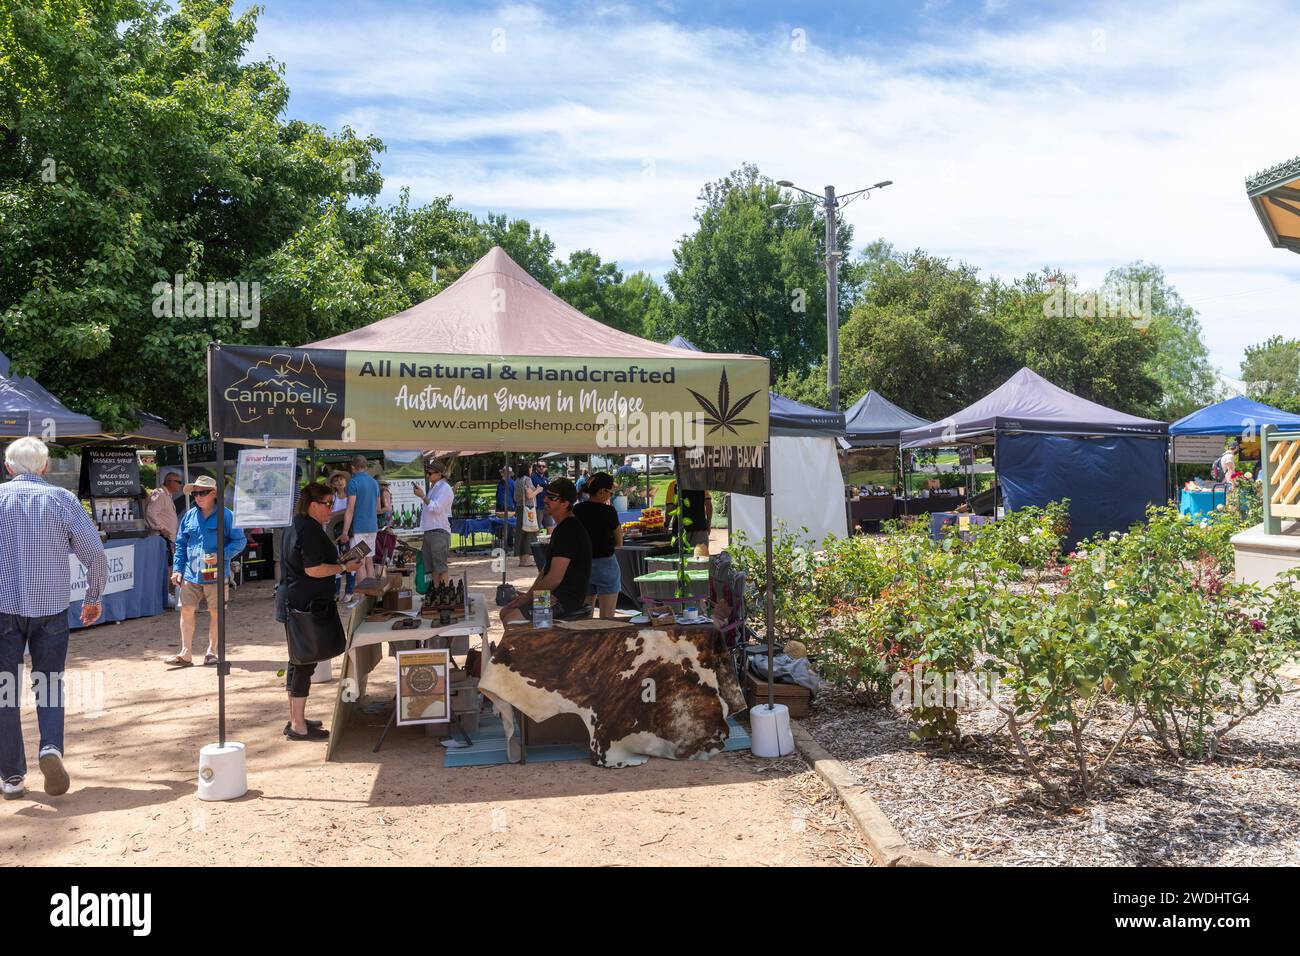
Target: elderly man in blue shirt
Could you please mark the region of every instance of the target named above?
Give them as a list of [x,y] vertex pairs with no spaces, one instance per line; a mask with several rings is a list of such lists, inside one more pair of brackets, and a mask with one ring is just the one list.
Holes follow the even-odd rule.
[[4,463],[13,480],[0,486],[0,686],[0,784],[5,799],[16,799],[25,793],[26,758],[20,718],[20,678],[25,647],[30,656],[40,739],[39,760],[47,795],[65,794],[70,781],[63,763],[64,737],[63,677],[69,641],[68,612],[71,591],[70,552],[87,568],[87,583],[81,611],[82,625],[92,625],[101,615],[100,599],[107,581],[107,560],[95,526],[76,496],[43,480],[49,461],[48,447],[38,439],[26,436],[9,444]]
[[[209,476],[201,476],[183,489],[187,495],[193,493],[195,505],[183,514],[177,532],[171,582],[180,586],[180,608],[181,652],[165,660],[170,667],[187,667],[192,665],[192,647],[198,609],[206,607],[209,614],[209,633],[204,665],[212,665],[218,662],[216,606],[217,597],[216,570],[217,539],[216,535],[217,511],[216,480]],[[224,545],[222,549],[227,585],[226,602],[229,596],[230,561],[244,550],[246,539],[243,531],[233,528],[233,514],[229,508],[224,508]]]

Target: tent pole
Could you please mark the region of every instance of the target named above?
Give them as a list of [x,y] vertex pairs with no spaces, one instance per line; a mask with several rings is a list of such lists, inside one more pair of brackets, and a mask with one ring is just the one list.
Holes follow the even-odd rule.
[[186,426],[184,433],[187,439],[182,442],[182,453],[183,475],[184,483],[188,484],[190,481],[188,457],[188,427]]
[[217,524],[216,529],[217,572],[217,595],[215,612],[217,625],[218,653],[219,746],[224,749],[226,741],[225,680],[228,669],[225,657],[225,607],[226,579],[224,553],[225,547],[225,512],[224,493],[225,481],[224,458],[224,440],[219,434],[216,440],[215,453],[217,462],[216,491]]
[[1177,468],[1176,449],[1176,436],[1171,436],[1170,441],[1170,452],[1169,456],[1170,460],[1167,470],[1168,480],[1168,499],[1176,504],[1177,483],[1176,468]]
[[764,451],[765,510],[765,620],[767,647],[767,704],[769,714],[774,710],[774,691],[773,664],[774,654],[774,609],[773,588],[772,499],[772,477],[770,463],[771,447],[769,442]]
[[[676,506],[678,514],[676,541],[677,549],[677,561],[680,583],[680,576],[684,561],[685,544],[687,531],[685,526],[684,495],[681,474],[680,449],[674,449],[674,477],[676,484]],[[647,502],[649,487],[649,456],[647,452]],[[683,598],[689,597],[689,593],[683,593],[679,596]],[[689,592],[689,584],[685,590]]]

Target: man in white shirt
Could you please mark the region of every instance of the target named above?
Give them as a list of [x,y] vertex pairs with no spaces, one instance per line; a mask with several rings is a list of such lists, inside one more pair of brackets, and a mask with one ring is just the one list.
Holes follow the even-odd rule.
[[430,485],[426,493],[416,482],[413,486],[415,495],[423,500],[420,516],[420,529],[423,534],[423,553],[426,575],[430,583],[438,585],[447,583],[450,540],[450,519],[454,497],[454,491],[444,477],[443,464],[431,460],[426,466],[426,477]]

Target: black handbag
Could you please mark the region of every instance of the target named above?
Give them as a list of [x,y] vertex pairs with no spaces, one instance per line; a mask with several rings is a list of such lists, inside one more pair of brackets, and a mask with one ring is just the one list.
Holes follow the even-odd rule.
[[340,655],[346,650],[346,634],[333,600],[317,598],[311,602],[308,610],[303,611],[287,608],[287,630],[290,662],[295,665],[314,664]]

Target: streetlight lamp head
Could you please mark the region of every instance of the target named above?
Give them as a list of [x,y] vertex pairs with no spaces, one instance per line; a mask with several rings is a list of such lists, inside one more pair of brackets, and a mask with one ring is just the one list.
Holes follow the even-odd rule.
[[892,181],[885,181],[879,182],[870,188],[875,189],[882,188],[887,186],[892,185]]
[[792,181],[786,180],[778,180],[775,185],[788,188],[794,185]]
[[783,211],[787,209],[787,204],[779,203],[770,205],[769,209],[773,211]]

